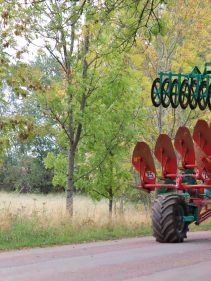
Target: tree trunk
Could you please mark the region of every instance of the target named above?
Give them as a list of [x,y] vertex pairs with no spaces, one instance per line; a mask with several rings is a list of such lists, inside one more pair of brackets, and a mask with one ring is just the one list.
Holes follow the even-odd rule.
[[112,216],[113,208],[113,198],[110,198],[109,201],[109,216],[111,217]]
[[71,217],[73,214],[73,197],[75,189],[74,180],[74,158],[75,154],[73,148],[70,146],[68,150],[68,157],[67,174],[67,180],[66,197],[66,209],[70,215]]
[[[68,159],[67,178],[66,199],[66,209],[72,217],[73,213],[73,197],[75,189],[74,176],[75,156],[75,152],[79,143],[82,131],[82,124],[83,123],[79,122],[77,128],[74,133],[73,126],[73,113],[71,110],[69,113],[69,123],[68,130],[69,140]],[[87,77],[88,66],[86,56],[88,52],[89,48],[89,33],[86,34],[84,41],[84,47],[83,64],[82,75],[82,79],[86,79]],[[86,105],[86,91],[85,91],[82,96],[80,105],[80,109],[81,113],[84,113]],[[72,100],[71,96],[69,104],[71,104]]]
[[113,208],[113,196],[114,198],[113,189],[113,156],[112,158],[113,154],[111,150],[110,149],[109,155],[110,153],[110,183],[108,188],[109,202],[109,216],[110,220],[112,218]]
[[70,215],[71,217],[73,214],[73,197],[75,189],[74,178],[74,171],[75,151],[74,136],[73,127],[73,121],[72,112],[70,112],[69,115],[69,124],[68,129],[69,139],[69,143],[67,155],[68,162],[67,165],[67,178],[66,197],[66,209]]
[[123,196],[121,196],[120,201],[120,214],[123,215],[124,213],[124,200]]
[[112,187],[111,185],[108,191],[109,195],[109,218],[112,218],[113,208],[113,192]]

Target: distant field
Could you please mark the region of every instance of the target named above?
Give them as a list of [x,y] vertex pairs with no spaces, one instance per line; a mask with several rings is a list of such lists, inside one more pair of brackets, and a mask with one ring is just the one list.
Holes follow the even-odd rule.
[[[115,204],[112,220],[108,217],[108,205],[106,201],[94,202],[89,198],[84,196],[76,196],[74,199],[74,215],[71,219],[65,212],[65,194],[38,195],[34,194],[28,194],[8,193],[0,192],[0,249],[8,249],[58,244],[79,243],[89,241],[115,239],[126,237],[142,236],[151,234],[151,229],[150,210],[145,210],[143,205],[128,203],[124,205],[124,212],[120,213],[119,203]],[[208,220],[199,227],[191,225],[190,231],[211,229],[211,220]]]

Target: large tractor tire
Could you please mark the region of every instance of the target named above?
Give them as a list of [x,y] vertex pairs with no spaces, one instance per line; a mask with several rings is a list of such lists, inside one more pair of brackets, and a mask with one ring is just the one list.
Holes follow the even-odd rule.
[[183,221],[183,216],[188,215],[188,207],[183,197],[177,194],[171,194],[165,195],[159,195],[155,201],[152,208],[152,221],[153,235],[156,239],[156,241],[166,243],[175,243],[182,242],[186,236],[188,229],[188,223]]

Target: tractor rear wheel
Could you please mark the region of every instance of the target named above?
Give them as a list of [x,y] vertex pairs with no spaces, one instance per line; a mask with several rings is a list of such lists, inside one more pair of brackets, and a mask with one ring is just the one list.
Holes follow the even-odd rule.
[[153,205],[152,210],[152,221],[153,235],[158,242],[173,243],[183,242],[183,241],[186,236],[188,229],[188,223],[184,221],[183,216],[188,215],[188,209],[187,205],[182,196],[176,194],[172,194],[158,196]]

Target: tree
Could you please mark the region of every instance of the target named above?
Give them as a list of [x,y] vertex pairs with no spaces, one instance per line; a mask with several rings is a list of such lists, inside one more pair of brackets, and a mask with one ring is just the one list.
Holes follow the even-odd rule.
[[202,70],[205,62],[210,60],[210,54],[206,38],[209,38],[210,22],[209,15],[206,13],[209,6],[209,1],[182,1],[173,1],[167,6],[165,6],[162,12],[162,19],[167,24],[163,26],[162,33],[157,33],[157,29],[154,29],[154,35],[148,43],[143,42],[143,36],[138,37],[136,46],[131,57],[133,61],[134,67],[137,71],[136,76],[139,80],[142,87],[142,101],[148,109],[147,114],[149,120],[150,118],[152,124],[149,128],[149,133],[144,136],[145,141],[155,143],[158,134],[165,132],[169,134],[169,136],[173,138],[176,130],[179,126],[189,124],[195,123],[196,118],[204,117],[207,118],[209,113],[196,110],[183,110],[178,107],[175,111],[170,107],[167,109],[161,107],[157,108],[152,107],[150,99],[150,93],[152,82],[158,75],[159,71],[190,72],[196,64]]
[[5,106],[1,106],[1,115],[2,115],[0,123],[1,124],[0,139],[4,145],[1,145],[1,149],[2,153],[1,158],[1,183],[6,190],[16,190],[28,192],[40,191],[41,192],[49,192],[52,188],[52,172],[45,169],[44,164],[44,159],[49,151],[57,151],[58,147],[55,143],[54,132],[53,128],[48,124],[39,109],[37,102],[31,97],[27,99],[19,98],[8,88],[1,93]]
[[[131,181],[130,161],[129,158],[131,147],[136,139],[137,133],[141,130],[136,128],[137,119],[141,118],[145,111],[141,112],[138,104],[139,100],[139,92],[140,88],[134,80],[133,71],[129,66],[129,57],[122,54],[114,53],[107,56],[106,65],[112,65],[112,67],[107,67],[101,68],[102,79],[100,84],[95,93],[90,98],[83,125],[84,130],[82,136],[81,142],[79,143],[75,169],[76,169],[75,183],[77,189],[87,192],[95,199],[100,199],[103,197],[109,200],[109,208],[110,214],[112,213],[113,199],[122,196],[129,187],[128,181]],[[61,152],[58,156],[50,152],[45,162],[48,168],[54,169],[54,177],[53,181],[56,186],[59,183],[65,184],[65,174],[67,162],[64,153]],[[143,134],[145,129],[141,128]],[[60,146],[62,139],[60,135]],[[62,146],[65,147],[65,142]]]
[[123,51],[134,43],[136,37],[140,30],[152,28],[153,20],[160,26],[160,20],[156,12],[160,5],[164,1],[134,1],[130,0],[124,1],[74,1],[35,1],[22,3],[17,0],[6,1],[2,6],[3,12],[3,21],[5,21],[5,41],[9,47],[14,41],[12,26],[16,26],[14,32],[16,36],[24,36],[26,41],[26,45],[16,52],[16,58],[20,59],[23,52],[31,45],[40,44],[45,53],[51,56],[57,64],[62,76],[61,81],[50,81],[50,84],[46,84],[42,79],[42,73],[36,73],[36,77],[30,77],[30,84],[23,81],[29,91],[35,91],[39,97],[39,100],[45,114],[57,123],[63,131],[65,135],[67,144],[67,171],[66,206],[72,216],[73,210],[73,193],[75,189],[74,174],[76,156],[78,145],[81,140],[89,99],[95,92],[99,86],[102,67],[106,67],[104,59],[108,53],[118,50]]
[[[130,160],[131,147],[137,139],[136,126],[138,119],[142,118],[144,111],[139,111],[138,105],[140,88],[134,80],[133,73],[133,69],[129,67],[129,56],[117,53],[109,56],[107,63],[113,68],[106,68],[103,72],[102,86],[96,91],[97,101],[94,102],[95,96],[90,97],[90,107],[92,114],[88,115],[84,127],[85,134],[89,135],[89,138],[84,139],[79,147],[79,169],[76,177],[77,181],[77,186],[81,186],[95,199],[100,199],[103,197],[109,200],[109,213],[112,214],[114,199],[122,196],[130,186],[131,179]],[[141,130],[144,134],[145,128],[139,128],[139,133]]]

